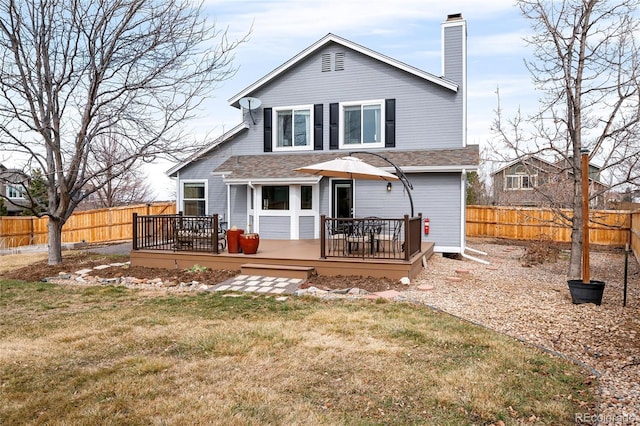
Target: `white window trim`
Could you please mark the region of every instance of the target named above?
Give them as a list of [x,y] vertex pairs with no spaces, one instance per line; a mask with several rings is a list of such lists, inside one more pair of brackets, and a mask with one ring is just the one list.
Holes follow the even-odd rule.
[[184,197],[184,183],[204,183],[204,191],[205,211],[205,215],[209,215],[208,194],[208,180],[196,179],[184,179],[180,181],[179,191],[180,197],[179,208],[180,206],[180,211],[184,211],[184,200],[199,200],[201,199],[187,198]]
[[[308,151],[314,149],[314,107],[313,103],[308,105],[302,105],[278,107],[273,107],[272,122],[272,143],[273,151]],[[308,110],[310,111],[309,142],[308,146],[294,146],[295,141],[292,141],[292,147],[278,147],[278,112],[288,110],[294,111],[297,110]]]
[[[24,193],[18,189],[15,185],[7,185],[6,188],[6,194],[7,198],[17,200],[25,200]],[[20,194],[19,196],[15,197],[11,196],[11,190],[15,191],[16,193]]]
[[[525,174],[511,174],[509,175],[505,175],[505,180],[504,187],[506,191],[520,191],[518,190],[527,191],[532,191],[537,185],[537,179],[538,175],[536,174],[531,175]],[[508,187],[508,182],[509,178],[517,179],[517,187]],[[528,178],[533,184],[528,187],[523,187],[523,179],[524,177]]]
[[[353,101],[339,103],[339,148],[352,150],[357,147],[362,148],[385,148],[385,99],[375,99],[377,100]],[[380,107],[381,114],[380,143],[373,143],[347,144],[344,143],[344,107],[352,106],[356,106],[358,105],[362,106],[365,105],[379,105]]]

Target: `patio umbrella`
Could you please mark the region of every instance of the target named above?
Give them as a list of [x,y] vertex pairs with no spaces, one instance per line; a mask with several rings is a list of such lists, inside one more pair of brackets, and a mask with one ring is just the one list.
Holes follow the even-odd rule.
[[387,181],[399,180],[399,177],[367,163],[358,158],[351,156],[338,158],[332,160],[294,169],[296,171],[316,175],[352,179],[380,180]]

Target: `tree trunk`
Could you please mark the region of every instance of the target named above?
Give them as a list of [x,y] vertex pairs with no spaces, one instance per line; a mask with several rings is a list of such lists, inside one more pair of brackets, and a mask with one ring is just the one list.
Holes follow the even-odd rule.
[[61,238],[62,228],[65,222],[57,218],[49,217],[48,228],[49,245],[48,254],[48,265],[54,265],[62,263],[62,257]]

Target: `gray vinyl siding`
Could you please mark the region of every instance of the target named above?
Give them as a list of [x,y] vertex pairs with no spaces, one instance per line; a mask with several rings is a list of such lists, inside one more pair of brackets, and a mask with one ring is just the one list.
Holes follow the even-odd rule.
[[313,239],[314,237],[315,226],[316,226],[315,222],[315,218],[310,216],[305,217],[299,217],[299,239]]
[[464,212],[462,204],[461,187],[461,175],[454,173],[442,173],[417,176],[410,176],[411,181],[414,186],[413,197],[416,204],[416,213],[421,212],[424,218],[430,218],[430,233],[428,237],[423,236],[423,240],[435,242],[437,247],[460,247],[462,228],[462,216]]
[[[323,146],[325,151],[329,149],[329,104],[352,101],[396,99],[396,150],[455,148],[463,146],[463,128],[461,107],[462,95],[359,53],[335,44],[330,44],[251,95],[262,100],[262,107],[254,111],[256,122],[244,136],[242,142],[235,144],[234,155],[247,155],[263,152],[263,107],[272,107],[323,104]],[[345,52],[345,71],[321,72],[321,55],[328,52],[333,56],[337,52]],[[264,155],[278,155],[277,151]]]
[[321,179],[320,184],[319,190],[320,194],[320,201],[319,214],[322,215],[331,216],[330,193],[330,183],[329,178],[325,177]]
[[[423,218],[429,217],[431,224],[431,229],[429,237],[422,235],[423,241],[433,241],[439,246],[460,247],[462,217],[463,211],[461,207],[461,175],[455,173],[431,174],[412,174],[407,175],[414,188],[412,195],[414,206],[414,214],[422,213]],[[386,182],[357,180],[355,184],[355,201],[356,217],[363,217],[374,216],[386,218],[401,218],[406,214],[410,214],[410,202],[402,183],[398,181],[392,182],[392,188],[391,192],[386,192]]]
[[[208,182],[207,214],[210,215],[215,213],[222,214],[226,217],[227,211],[227,192],[226,185],[223,180],[222,176],[212,176],[212,171],[225,161],[232,154],[236,141],[228,144],[224,144],[213,151],[216,155],[210,154],[206,154],[200,159],[190,163],[179,171],[179,176],[180,180],[204,180]],[[246,225],[246,213],[243,220]],[[178,210],[182,207],[178,205]]]
[[445,28],[444,66],[445,78],[456,82],[459,84],[463,83],[463,76],[464,54],[463,50],[464,42],[464,32],[462,26],[450,26]]
[[247,223],[247,186],[243,185],[231,185],[230,189],[231,195],[231,206],[230,217],[228,223],[229,228],[235,226],[248,232]]
[[261,216],[259,226],[261,238],[270,239],[290,239],[290,230],[291,218],[284,216]]

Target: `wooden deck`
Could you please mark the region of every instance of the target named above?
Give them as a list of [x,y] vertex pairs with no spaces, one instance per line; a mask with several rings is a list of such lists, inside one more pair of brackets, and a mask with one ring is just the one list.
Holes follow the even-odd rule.
[[429,259],[433,253],[434,243],[422,243],[421,251],[412,257],[409,261],[393,259],[329,258],[323,260],[320,256],[320,240],[261,240],[257,253],[253,255],[222,253],[218,254],[176,251],[145,250],[132,250],[130,257],[132,265],[178,269],[185,269],[197,264],[213,269],[241,270],[243,265],[248,264],[257,265],[273,265],[270,269],[274,270],[274,266],[289,267],[313,267],[316,274],[329,276],[344,275],[356,275],[399,279],[403,277],[415,278],[423,267],[423,262]]

